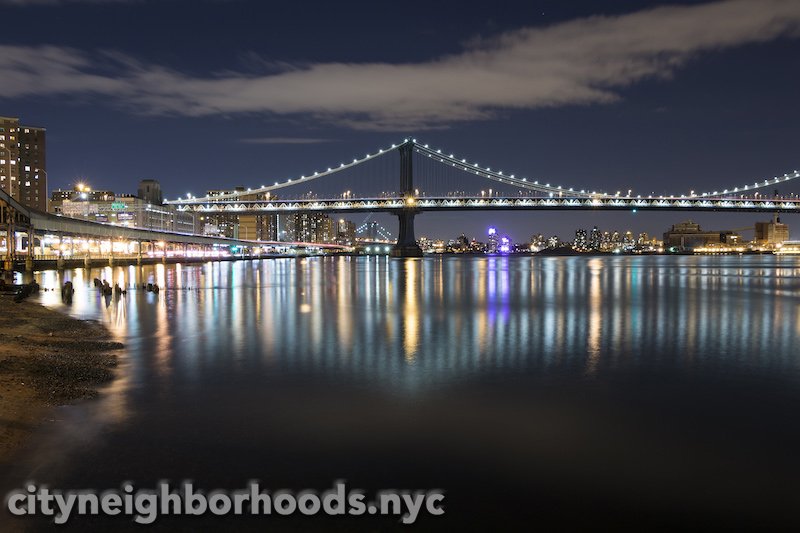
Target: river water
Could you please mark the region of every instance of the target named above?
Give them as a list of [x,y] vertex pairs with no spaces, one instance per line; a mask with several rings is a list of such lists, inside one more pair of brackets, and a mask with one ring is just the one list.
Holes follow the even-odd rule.
[[[404,260],[375,257],[294,258],[184,265],[160,265],[37,273],[41,286],[54,287],[71,278],[77,290],[72,306],[64,306],[56,292],[42,292],[42,302],[78,317],[100,319],[125,346],[116,378],[96,401],[57,409],[57,422],[45,425],[3,479],[3,487],[15,487],[30,479],[59,488],[118,488],[124,480],[146,488],[161,480],[193,480],[199,488],[240,488],[250,479],[260,479],[262,487],[325,490],[337,479],[370,492],[385,488],[445,490],[445,516],[420,516],[417,527],[483,529],[526,522],[530,528],[573,527],[797,526],[800,497],[800,260],[767,256],[701,257],[686,256],[612,257],[432,257]],[[162,528],[383,529],[400,528],[396,517],[160,519]],[[94,277],[130,286],[154,281],[162,288],[158,294],[130,288],[124,297],[105,299],[91,286]],[[71,530],[133,526],[129,519],[76,518]],[[45,527],[48,521],[11,519],[13,526]]]

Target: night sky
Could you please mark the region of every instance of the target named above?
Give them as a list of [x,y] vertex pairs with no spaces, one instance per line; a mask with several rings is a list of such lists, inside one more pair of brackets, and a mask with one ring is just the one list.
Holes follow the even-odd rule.
[[[334,165],[410,136],[507,172],[580,188],[658,194],[720,189],[779,175],[800,167],[800,2],[793,0],[674,1],[670,3],[624,0],[492,2],[463,1],[345,2],[265,2],[254,0],[0,0],[0,115],[20,117],[24,123],[48,128],[48,180],[51,190],[85,180],[94,187],[134,193],[139,178],[160,179],[168,198],[238,185],[252,186]],[[668,225],[690,217],[684,213],[581,213],[536,213],[426,214],[417,218],[418,235],[451,238],[462,232],[480,237],[492,223],[516,239],[528,239],[532,233],[571,235],[577,226],[662,233]],[[769,216],[706,214],[691,217],[710,229],[743,228]],[[785,216],[794,238],[800,238],[800,219]]]

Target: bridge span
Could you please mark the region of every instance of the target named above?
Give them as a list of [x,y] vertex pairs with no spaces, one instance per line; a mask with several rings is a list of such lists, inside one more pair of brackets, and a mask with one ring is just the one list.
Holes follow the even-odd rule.
[[[800,196],[762,195],[759,191],[764,188],[773,188],[800,177],[798,171],[745,185],[709,192],[656,196],[590,191],[546,183],[494,170],[419,143],[407,138],[404,142],[326,170],[251,189],[212,196],[180,198],[169,202],[181,210],[210,214],[287,214],[309,212],[336,212],[341,213],[384,212],[396,215],[399,221],[398,238],[391,255],[403,257],[423,255],[414,236],[414,219],[417,214],[429,212],[488,210],[556,210],[740,212],[790,213],[800,211]],[[354,181],[343,180],[336,195],[309,189],[313,184],[321,189],[335,177],[357,172],[361,166],[374,169],[375,161],[395,152],[399,155],[398,166],[382,178],[370,171]],[[380,189],[380,194],[354,193],[353,187]],[[447,169],[452,175],[442,174],[441,168]]]

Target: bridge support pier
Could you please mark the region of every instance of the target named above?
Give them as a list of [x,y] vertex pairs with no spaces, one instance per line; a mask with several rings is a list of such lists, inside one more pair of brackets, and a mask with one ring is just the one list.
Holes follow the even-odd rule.
[[399,228],[397,242],[390,252],[391,257],[422,257],[423,253],[416,241],[414,227],[414,218],[417,211],[414,206],[415,202],[415,192],[413,184],[413,142],[408,140],[399,148],[400,160],[400,189],[403,193],[407,206],[398,212]]
[[63,270],[64,268],[64,260],[63,255],[59,254],[56,261],[57,270]]
[[33,272],[34,267],[34,263],[33,258],[30,254],[30,253],[26,256],[25,261],[25,268],[26,272]]
[[409,257],[422,257],[423,253],[416,241],[414,227],[414,218],[416,213],[414,209],[405,209],[398,213],[399,227],[397,243],[393,247],[390,253],[390,257],[396,257],[400,258]]

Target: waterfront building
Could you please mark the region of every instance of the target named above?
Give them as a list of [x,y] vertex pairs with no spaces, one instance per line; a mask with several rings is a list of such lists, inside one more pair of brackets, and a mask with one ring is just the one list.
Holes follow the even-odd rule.
[[[51,193],[51,212],[67,217],[128,227],[134,227],[154,230],[187,233],[197,233],[196,215],[190,212],[178,211],[175,207],[152,202],[131,194],[120,194],[105,190],[94,190],[86,184],[80,183],[70,191],[58,189]],[[139,188],[139,193],[145,192],[152,201],[160,197],[160,186],[156,180],[143,180]],[[143,187],[151,186],[150,191]]]
[[26,206],[43,211],[47,210],[46,133],[44,128],[21,125],[18,117],[0,117],[0,189],[8,193],[13,198]]
[[737,244],[740,240],[739,235],[732,231],[703,231],[700,225],[689,220],[672,226],[663,236],[663,243],[665,248],[675,248],[685,250],[690,250],[703,247],[714,244],[725,244],[732,245]]
[[755,227],[755,240],[757,245],[763,245],[772,246],[782,244],[789,239],[789,229],[787,224],[782,223],[780,219],[776,215],[771,222],[756,222]]
[[784,241],[783,243],[775,248],[774,253],[780,255],[800,255],[800,241]]
[[74,201],[80,201],[80,200],[93,202],[104,201],[113,201],[115,197],[115,192],[108,190],[95,190],[81,182],[76,185],[71,189],[56,189],[51,192],[50,200],[48,206],[48,212],[56,214],[63,214],[62,210],[63,202],[67,200]]

